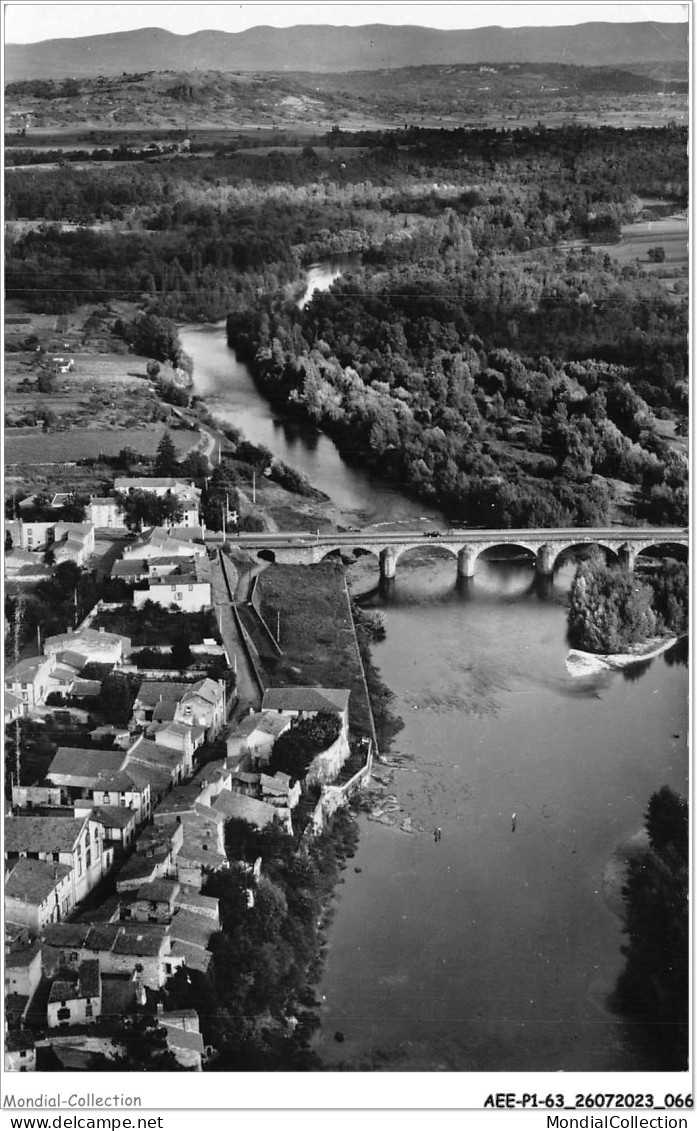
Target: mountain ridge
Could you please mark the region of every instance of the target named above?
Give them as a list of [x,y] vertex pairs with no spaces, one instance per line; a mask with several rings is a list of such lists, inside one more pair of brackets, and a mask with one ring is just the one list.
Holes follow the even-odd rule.
[[36,44],[5,44],[5,84],[29,79],[82,78],[164,70],[210,70],[272,72],[301,70],[317,73],[388,69],[427,64],[510,63],[561,62],[583,66],[643,66],[649,63],[687,63],[689,56],[688,23],[607,23],[597,21],[572,26],[503,28],[493,25],[483,28],[450,31],[409,25],[366,24],[358,27],[326,25],[296,25],[287,29],[260,25],[238,33],[205,30],[183,35],[152,27],[102,35],[45,40]]

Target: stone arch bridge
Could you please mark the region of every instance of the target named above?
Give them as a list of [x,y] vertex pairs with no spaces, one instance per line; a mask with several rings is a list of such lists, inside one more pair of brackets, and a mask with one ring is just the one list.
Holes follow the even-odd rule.
[[290,532],[277,532],[273,534],[242,534],[234,538],[235,544],[257,552],[257,557],[283,564],[316,564],[330,555],[343,552],[350,555],[372,553],[379,559],[381,578],[394,578],[400,557],[408,551],[432,545],[447,551],[456,559],[458,577],[473,577],[477,559],[482,552],[504,546],[521,549],[535,555],[536,571],[543,576],[552,575],[560,555],[566,550],[577,547],[597,546],[611,552],[629,569],[633,569],[639,554],[649,549],[668,546],[689,549],[689,534],[686,528],[598,528],[466,530],[420,533],[381,533],[373,531],[359,531],[328,535]]

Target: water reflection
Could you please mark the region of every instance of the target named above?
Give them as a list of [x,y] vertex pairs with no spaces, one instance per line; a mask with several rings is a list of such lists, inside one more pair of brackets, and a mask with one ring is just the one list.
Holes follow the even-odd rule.
[[[641,829],[649,795],[664,784],[684,793],[687,786],[687,749],[674,740],[687,727],[687,673],[673,655],[627,679],[610,670],[575,680],[566,671],[566,599],[575,564],[541,580],[526,562],[479,561],[474,579],[457,579],[455,561],[432,558],[397,566],[397,577],[366,598],[383,610],[387,639],[373,646],[373,660],[394,697],[392,708],[405,723],[390,752],[402,763],[377,797],[395,796],[398,824],[408,817],[413,834],[363,819],[356,873],[347,873],[332,931],[330,952],[320,991],[326,998],[318,1050],[329,1067],[386,1064],[393,1070],[638,1071],[647,1065],[626,1036],[627,1027],[604,1006],[623,965],[621,924],[602,900],[602,876],[617,844]],[[443,840],[434,852],[432,829],[442,827]],[[332,1035],[339,1028],[347,1039],[338,1050]],[[518,814],[515,836],[511,836],[510,813]]]

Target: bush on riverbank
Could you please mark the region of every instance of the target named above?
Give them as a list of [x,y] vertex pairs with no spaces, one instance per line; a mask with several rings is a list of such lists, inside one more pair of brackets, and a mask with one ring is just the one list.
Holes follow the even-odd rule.
[[689,926],[688,903],[689,818],[687,800],[665,786],[651,797],[645,819],[649,838],[649,849],[630,860],[625,884],[622,889],[625,911],[624,931],[629,940],[622,949],[628,963],[618,982],[613,1001],[614,1008],[641,1024],[632,1026],[633,1038],[650,1045],[653,1062],[663,1070],[679,1071],[687,1068],[689,1012]]
[[[333,892],[347,859],[355,854],[358,837],[357,821],[347,810],[338,810],[323,835],[310,843],[307,853],[296,853],[289,838],[272,828],[259,833],[243,822],[230,821],[225,834],[229,858],[250,863],[261,856],[262,874],[256,887],[243,867],[233,865],[228,871],[211,875],[204,892],[219,899],[222,930],[210,940],[214,958],[213,982],[193,972],[175,975],[167,984],[167,1009],[193,1007],[199,1012],[204,1043],[213,1045],[220,1054],[211,1067],[217,1071],[305,1071],[322,1068],[308,1044],[319,1022],[313,988],[321,973],[323,958],[323,931],[329,921],[328,911]],[[247,888],[254,891],[254,907],[248,907]]]

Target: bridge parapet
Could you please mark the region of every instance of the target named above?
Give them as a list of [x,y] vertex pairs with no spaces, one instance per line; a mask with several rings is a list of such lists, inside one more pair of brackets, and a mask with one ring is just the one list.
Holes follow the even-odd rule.
[[260,556],[284,564],[316,564],[331,554],[371,553],[379,559],[381,576],[385,579],[394,578],[399,560],[410,550],[437,547],[448,552],[456,559],[458,577],[474,577],[477,559],[485,551],[504,546],[521,548],[535,556],[537,572],[547,576],[553,574],[561,554],[574,547],[597,546],[615,554],[629,569],[633,569],[640,552],[662,544],[674,544],[689,548],[689,536],[686,530],[625,528],[620,530],[602,529],[515,531],[510,530],[478,532],[470,530],[426,540],[422,534],[393,536],[377,536],[371,532],[363,539],[359,533],[334,537],[320,536],[314,541],[293,541],[292,536],[279,533],[277,538],[268,536],[254,546]]

